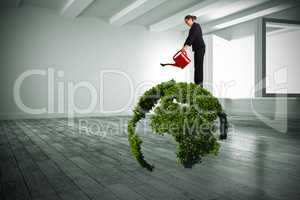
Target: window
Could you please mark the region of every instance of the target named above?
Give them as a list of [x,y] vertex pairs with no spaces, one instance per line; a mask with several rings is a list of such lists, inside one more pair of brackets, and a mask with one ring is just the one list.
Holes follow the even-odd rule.
[[265,60],[263,72],[264,87],[263,94],[265,96],[300,96],[300,58],[299,54],[300,50],[300,22],[296,22],[283,20],[269,19],[264,19],[264,39],[265,53],[264,51]]

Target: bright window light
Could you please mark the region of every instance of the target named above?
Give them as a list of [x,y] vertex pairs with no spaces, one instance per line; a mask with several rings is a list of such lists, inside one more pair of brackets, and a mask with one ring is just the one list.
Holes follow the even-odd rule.
[[254,35],[228,41],[224,39],[214,35],[213,44],[213,85],[214,87],[213,92],[215,96],[222,98],[250,98],[254,97],[254,89],[255,80],[254,76],[255,64],[255,57],[254,44],[255,46]]

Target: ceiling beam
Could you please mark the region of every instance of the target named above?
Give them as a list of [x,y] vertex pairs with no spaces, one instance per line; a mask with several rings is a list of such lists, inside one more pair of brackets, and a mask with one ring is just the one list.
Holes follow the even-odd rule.
[[207,23],[210,21],[216,20],[236,13],[241,12],[246,10],[263,4],[267,2],[269,2],[272,0],[235,0],[222,7],[220,7],[216,9],[211,11],[208,15],[208,20],[205,21],[201,20],[202,23]]
[[248,9],[248,10],[231,15],[218,20],[216,20],[210,23],[204,24],[202,27],[204,33],[206,34],[217,30],[222,29],[242,23],[253,20],[257,18],[263,17],[277,12],[283,11],[290,8],[295,6],[296,5],[300,3],[298,1],[292,0],[280,1],[282,0],[274,0],[256,7]]
[[286,33],[292,32],[295,31],[300,31],[300,24],[292,24],[280,23],[272,22],[268,22],[266,25],[267,28],[273,28],[276,30],[268,32],[267,33],[268,36],[281,34]]
[[[199,20],[201,24],[205,24],[215,20],[223,18],[236,13],[241,12],[254,7],[257,6],[272,0],[232,0],[227,2],[227,4],[223,6],[219,6],[214,9],[209,11],[209,13],[200,13]],[[188,27],[183,23],[181,23],[181,24],[173,28],[176,28],[176,30],[180,30],[184,31],[188,29]]]
[[272,22],[268,22],[266,26],[268,27],[275,28],[298,28],[298,29],[300,28],[300,24],[294,24],[280,23]]
[[194,6],[165,19],[150,26],[150,30],[158,32],[167,30],[173,28],[180,30],[185,30],[187,29],[182,22],[184,17],[188,14],[191,14],[201,18],[201,23],[206,23],[210,21],[219,19],[241,11],[254,7],[272,0],[219,0],[211,1],[207,0]]
[[163,20],[151,25],[149,27],[151,31],[159,32],[164,31],[170,29],[179,25],[184,22],[183,21],[184,17],[189,14],[197,16],[197,17],[202,16],[210,12],[214,9],[218,8],[221,6],[228,4],[228,3],[234,1],[232,0],[205,0],[191,7],[177,13]]
[[295,31],[299,31],[300,29],[294,28],[284,28],[282,29],[266,33],[268,37],[269,36],[273,36],[281,34],[288,33]]
[[64,6],[61,11],[61,15],[64,16],[68,17],[73,19],[77,17],[90,5],[95,1],[93,0],[68,0],[68,1]]
[[135,1],[114,15],[110,18],[110,23],[116,25],[121,26],[129,22],[146,13],[152,9],[167,1],[168,0],[137,0]]

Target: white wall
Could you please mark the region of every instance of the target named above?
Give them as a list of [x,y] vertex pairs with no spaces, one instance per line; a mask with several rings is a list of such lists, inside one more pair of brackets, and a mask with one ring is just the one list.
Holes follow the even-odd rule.
[[[130,100],[128,82],[123,76],[110,74],[103,79],[99,79],[101,71],[108,69],[120,70],[128,74],[133,82],[135,98],[155,83],[173,78],[180,81],[191,81],[193,77],[193,69],[192,64],[184,70],[180,70],[173,68],[160,68],[158,63],[170,61],[177,49],[181,47],[186,35],[174,32],[154,33],[149,32],[146,28],[140,27],[126,26],[122,28],[114,27],[98,19],[85,19],[79,18],[74,21],[59,16],[50,10],[29,7],[0,11],[0,36],[1,40],[0,69],[0,118],[11,118],[29,116],[16,106],[13,96],[13,86],[17,78],[25,71],[32,69],[46,70],[51,67],[55,70],[54,107],[54,115],[57,116],[58,110],[58,84],[62,85],[67,92],[67,82],[73,82],[86,81],[93,84],[97,91],[97,107],[90,114],[106,114],[100,110],[100,100],[103,96],[103,105],[102,110],[115,110],[129,103],[125,110],[117,113],[128,113],[135,102]],[[35,76],[22,83],[21,96],[25,104],[35,108],[40,108],[48,105],[48,84],[45,76]],[[214,33],[229,40],[242,38],[257,33],[258,19],[253,21],[241,24]],[[252,113],[249,102],[254,99],[246,99],[242,100],[229,100],[224,103],[228,111],[251,114]],[[285,19],[300,19],[300,9],[296,8],[268,16]],[[75,94],[76,104],[82,108],[87,106],[90,102],[90,95],[87,91],[82,89]],[[277,112],[268,106],[277,99],[268,98],[258,100],[259,111],[273,113]],[[299,99],[288,100],[289,115],[299,116]],[[63,113],[67,113],[68,102],[67,93],[63,102]],[[64,71],[64,77],[57,77],[58,70]],[[207,50],[205,60],[209,63],[209,54]],[[104,92],[99,92],[102,85],[104,86]],[[105,80],[105,84],[101,84],[101,80]],[[256,45],[255,51],[260,52]],[[149,84],[142,85],[146,80]],[[38,117],[46,115],[35,115]]]
[[[110,113],[114,110],[120,110],[113,114],[129,114],[137,97],[146,89],[159,82],[173,78],[178,81],[186,81],[190,75],[188,69],[182,70],[170,68],[160,68],[159,62],[170,61],[173,55],[183,44],[185,35],[177,32],[152,33],[145,28],[136,26],[114,27],[98,19],[80,19],[73,20],[61,17],[49,10],[29,7],[0,11],[0,28],[1,48],[0,61],[0,90],[1,94],[0,111],[1,118],[13,118],[24,115],[29,118],[29,115],[21,111],[16,104],[13,97],[13,86],[22,73],[34,69],[41,70],[47,74],[32,76],[26,79],[21,86],[20,94],[23,103],[31,108],[39,108],[46,107],[46,112],[42,111],[40,115],[34,117],[50,116],[51,112],[56,116],[65,114],[77,107],[82,109],[88,107],[93,99],[92,95],[96,96],[96,107],[82,114],[94,114],[98,115]],[[83,87],[74,93],[75,99],[74,106],[70,102],[68,84],[76,84],[83,81],[87,82],[97,92],[91,93]],[[133,91],[130,87],[129,82],[124,75],[107,73],[102,80],[99,76],[103,70],[117,70],[117,72],[124,72],[132,82]],[[48,84],[47,76],[52,73],[54,69],[54,79],[53,83]],[[64,88],[64,95],[59,95],[58,87]],[[49,90],[49,86],[53,85],[54,94]],[[102,101],[104,106],[99,106]]]

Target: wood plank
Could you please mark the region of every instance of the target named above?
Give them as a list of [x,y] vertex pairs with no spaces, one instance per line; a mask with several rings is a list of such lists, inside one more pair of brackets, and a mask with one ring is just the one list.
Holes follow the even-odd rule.
[[23,129],[25,133],[35,141],[45,152],[60,168],[67,176],[73,180],[76,184],[89,198],[96,199],[110,199],[112,200],[117,198],[110,192],[101,185],[96,182],[73,163],[58,152],[42,140],[41,138],[35,137],[35,135],[31,133],[29,128],[20,123],[18,125]]
[[[196,165],[191,169],[184,169],[181,165],[177,165],[174,153],[176,144],[170,137],[163,137],[152,134],[149,128],[149,118],[140,124],[138,128],[144,141],[143,150],[147,159],[156,165],[155,171],[151,173],[141,168],[131,154],[127,139],[126,126],[128,118],[104,117],[106,118],[87,118],[88,123],[97,123],[111,132],[105,138],[98,135],[80,133],[77,118],[73,127],[68,127],[66,119],[55,119],[0,121],[0,151],[1,187],[3,199],[15,199],[23,194],[25,199],[41,199],[46,196],[40,193],[47,194],[48,199],[148,199],[264,199],[299,199],[300,195],[298,188],[300,181],[299,155],[300,151],[300,138],[293,132],[281,134],[260,124],[248,126],[246,122],[240,123],[240,121],[255,120],[246,118],[231,122],[235,132],[230,132],[228,140],[222,142],[220,155],[205,157],[202,163]],[[121,123],[118,128],[108,127],[112,123]],[[293,126],[297,129],[297,125]]]

